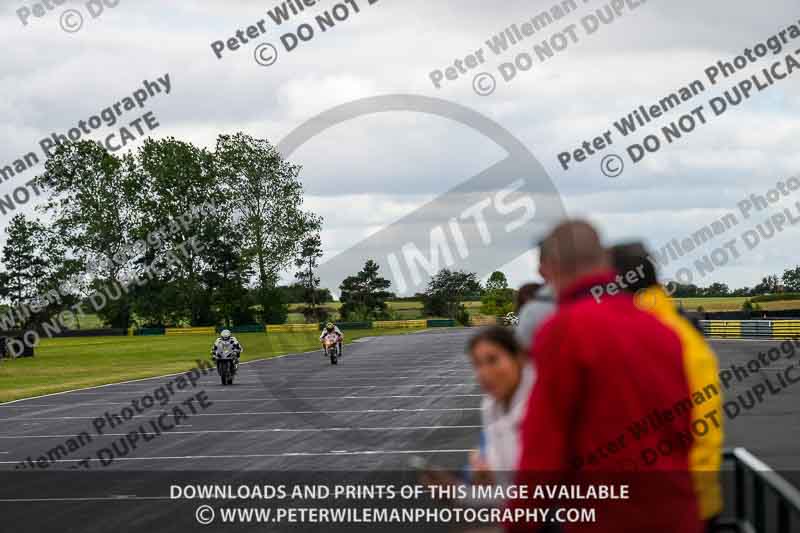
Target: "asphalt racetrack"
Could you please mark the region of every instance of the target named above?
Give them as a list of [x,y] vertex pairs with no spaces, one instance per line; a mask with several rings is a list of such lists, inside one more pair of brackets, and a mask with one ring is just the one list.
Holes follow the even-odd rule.
[[[115,428],[105,427],[103,435],[98,435],[92,422],[108,411],[116,412],[176,377],[162,377],[29,399],[0,405],[0,476],[8,481],[0,485],[0,517],[26,517],[18,531],[185,531],[197,526],[192,513],[198,501],[169,500],[168,488],[180,478],[224,480],[263,479],[297,474],[298,479],[334,478],[339,474],[350,482],[402,475],[412,483],[416,476],[409,465],[421,457],[430,464],[458,470],[465,463],[468,451],[478,445],[480,426],[480,394],[463,351],[469,330],[441,330],[406,335],[378,337],[347,345],[340,365],[332,366],[319,351],[242,364],[234,386],[223,387],[215,373],[204,376],[196,385],[179,392],[163,407],[157,406]],[[800,385],[787,388],[726,423],[726,446],[744,446],[779,471],[799,470],[800,416]],[[122,448],[120,440],[159,413],[198,393],[206,393],[209,405],[149,442],[138,441],[135,451]],[[744,364],[777,341],[713,341],[722,368],[732,364]],[[36,460],[82,432],[92,435],[91,442],[38,466]],[[732,396],[773,375],[790,362],[782,361],[730,389],[725,395]],[[105,466],[96,454],[104,448],[113,460]],[[172,516],[180,508],[182,517]]]

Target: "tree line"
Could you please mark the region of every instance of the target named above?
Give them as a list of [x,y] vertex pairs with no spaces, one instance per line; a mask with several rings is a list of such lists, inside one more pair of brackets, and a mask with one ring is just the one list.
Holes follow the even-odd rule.
[[[177,139],[147,140],[137,149],[119,157],[94,142],[63,143],[45,163],[44,172],[34,180],[50,199],[36,210],[38,218],[17,214],[6,228],[6,241],[0,253],[3,269],[0,273],[0,298],[11,307],[34,310],[18,317],[17,328],[31,328],[98,291],[114,289],[119,296],[91,310],[112,327],[130,327],[136,320],[139,326],[274,323],[286,320],[286,307],[277,285],[280,273],[303,254],[302,243],[318,237],[322,219],[304,208],[299,166],[286,162],[270,142],[240,133],[219,136],[212,151]],[[129,286],[125,282],[153,265],[160,266],[146,283]],[[204,205],[201,216],[186,216]],[[54,293],[59,298],[43,298]]]
[[705,287],[698,286],[693,284],[677,284],[673,296],[682,298],[697,297],[727,297],[732,296],[737,297],[747,297],[769,295],[778,295],[784,293],[800,293],[800,265],[786,269],[781,275],[773,274],[763,277],[761,281],[752,287],[747,286],[731,289],[727,284],[717,282]]
[[[320,287],[316,271],[322,256],[321,217],[304,209],[300,167],[286,161],[270,142],[241,133],[219,136],[212,150],[176,139],[147,140],[137,149],[119,156],[90,141],[60,144],[34,182],[49,199],[31,216],[17,213],[5,228],[6,240],[0,252],[0,301],[4,304],[2,329],[35,329],[76,306],[98,317],[105,325],[117,328],[137,327],[273,324],[286,322],[289,302],[304,302],[303,314],[309,322],[329,319],[324,303],[334,299],[329,289]],[[368,260],[361,271],[341,281],[341,319],[357,321],[393,318],[386,301],[395,297],[375,261]],[[445,269],[434,275],[422,297],[425,314],[467,320],[464,299],[484,296],[477,274]],[[280,274],[294,267],[296,280],[291,286],[279,286]],[[66,327],[81,327],[79,313]],[[114,297],[94,298],[100,292]]]

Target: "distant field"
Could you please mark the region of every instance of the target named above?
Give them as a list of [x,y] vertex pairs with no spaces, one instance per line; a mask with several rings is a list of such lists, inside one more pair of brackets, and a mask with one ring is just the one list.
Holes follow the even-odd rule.
[[[61,391],[186,371],[196,366],[196,360],[210,360],[210,349],[215,337],[203,335],[183,335],[185,336],[95,337],[44,339],[37,348],[35,358],[0,359],[0,402]],[[244,348],[242,361],[273,357],[277,355],[311,350],[319,346],[317,332],[303,333],[280,333],[276,334],[250,333],[236,334]],[[347,342],[368,336],[404,334],[418,330],[354,330],[346,332]]]
[[696,311],[699,306],[702,306],[704,311],[708,312],[721,311],[737,311],[741,310],[743,303],[749,298],[745,297],[701,297],[697,298],[675,298],[676,305],[681,305],[686,311]]
[[[705,312],[732,311],[740,311],[745,301],[749,299],[748,297],[718,297],[704,298],[700,298],[682,298],[674,299],[676,303],[681,303],[684,309],[688,311],[696,311],[698,306],[702,306]],[[780,300],[771,302],[758,302],[757,304],[761,309],[769,311],[787,310],[796,309],[800,311],[800,301],[796,300]]]

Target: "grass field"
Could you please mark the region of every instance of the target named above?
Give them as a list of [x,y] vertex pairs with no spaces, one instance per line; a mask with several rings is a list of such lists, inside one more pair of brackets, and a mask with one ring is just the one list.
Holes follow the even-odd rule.
[[[95,337],[43,339],[37,348],[35,358],[0,359],[0,402],[80,388],[185,371],[195,367],[197,359],[210,360],[210,349],[215,337],[203,335],[179,336]],[[244,348],[242,362],[290,353],[306,351],[319,347],[318,334],[314,332],[302,333],[281,333],[268,335],[261,333],[236,334]],[[362,337],[411,333],[419,330],[352,330],[345,333],[348,342]]]
[[[696,311],[699,306],[702,306],[705,312],[730,311],[740,311],[744,302],[751,298],[745,297],[711,297],[707,298],[702,297],[698,298],[679,298],[675,299],[676,303],[680,302],[685,310],[690,311]],[[770,302],[757,302],[759,308],[769,311],[798,309],[800,313],[800,301],[796,300],[779,300]]]
[[703,307],[704,311],[708,312],[721,311],[737,311],[741,310],[743,303],[749,298],[745,297],[701,297],[697,298],[675,298],[676,305],[680,304],[687,311],[696,311],[699,306]]

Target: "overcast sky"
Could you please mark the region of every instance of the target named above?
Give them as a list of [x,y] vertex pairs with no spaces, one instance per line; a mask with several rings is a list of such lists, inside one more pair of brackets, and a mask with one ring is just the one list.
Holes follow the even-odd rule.
[[[489,51],[484,41],[513,23],[520,24],[554,5],[556,1],[414,0],[355,0],[361,12],[287,53],[279,37],[338,3],[326,0],[277,28],[267,14],[279,1],[190,1],[122,0],[93,19],[86,2],[70,0],[24,26],[16,10],[34,5],[32,1],[0,0],[0,40],[2,44],[0,168],[32,150],[41,156],[38,140],[54,132],[63,132],[133,92],[146,80],[170,74],[172,94],[155,96],[143,109],[124,114],[122,124],[152,110],[160,124],[153,136],[173,136],[212,148],[217,134],[241,131],[276,143],[317,114],[360,98],[399,93],[437,97],[465,106],[498,123],[529,150],[547,173],[534,176],[553,185],[567,214],[595,220],[608,243],[637,238],[658,249],[672,238],[682,239],[737,208],[738,202],[800,172],[800,71],[634,166],[625,155],[625,148],[738,82],[800,48],[797,38],[779,55],[770,57],[711,88],[702,72],[721,59],[728,60],[800,20],[798,2],[777,0],[762,4],[744,0],[650,1],[589,36],[580,26],[581,19],[604,5],[603,1],[580,1],[578,10],[498,57]],[[421,113],[389,112],[359,118],[330,128],[299,147],[289,158],[302,166],[308,208],[324,216],[323,246],[329,259],[506,158],[506,151],[480,131],[444,118]],[[638,105],[651,104],[699,78],[710,90],[627,139],[615,134],[613,147],[565,172],[555,156],[603,133]],[[734,286],[754,285],[763,276],[799,264],[797,226],[747,252],[740,240],[741,257],[695,283],[722,281]],[[579,43],[506,83],[499,76],[498,66],[571,24],[578,24]],[[482,48],[486,64],[436,90],[428,75]],[[266,34],[217,59],[209,46],[264,18]],[[664,270],[669,276],[777,211],[762,212]],[[533,277],[536,263],[530,254],[507,265],[505,254],[497,254],[514,285]],[[627,166],[621,177],[608,178],[599,171],[603,155],[621,154]],[[495,93],[482,97],[473,91],[473,77],[480,72],[492,73],[498,81]],[[269,67],[254,62],[255,46],[263,41],[276,45],[279,59]],[[34,177],[41,167],[35,167],[0,185],[0,197]],[[62,30],[78,19],[61,14],[72,8],[84,15],[83,27],[73,34]],[[535,234],[516,241],[514,257],[529,249]],[[116,128],[101,128],[104,137]]]

